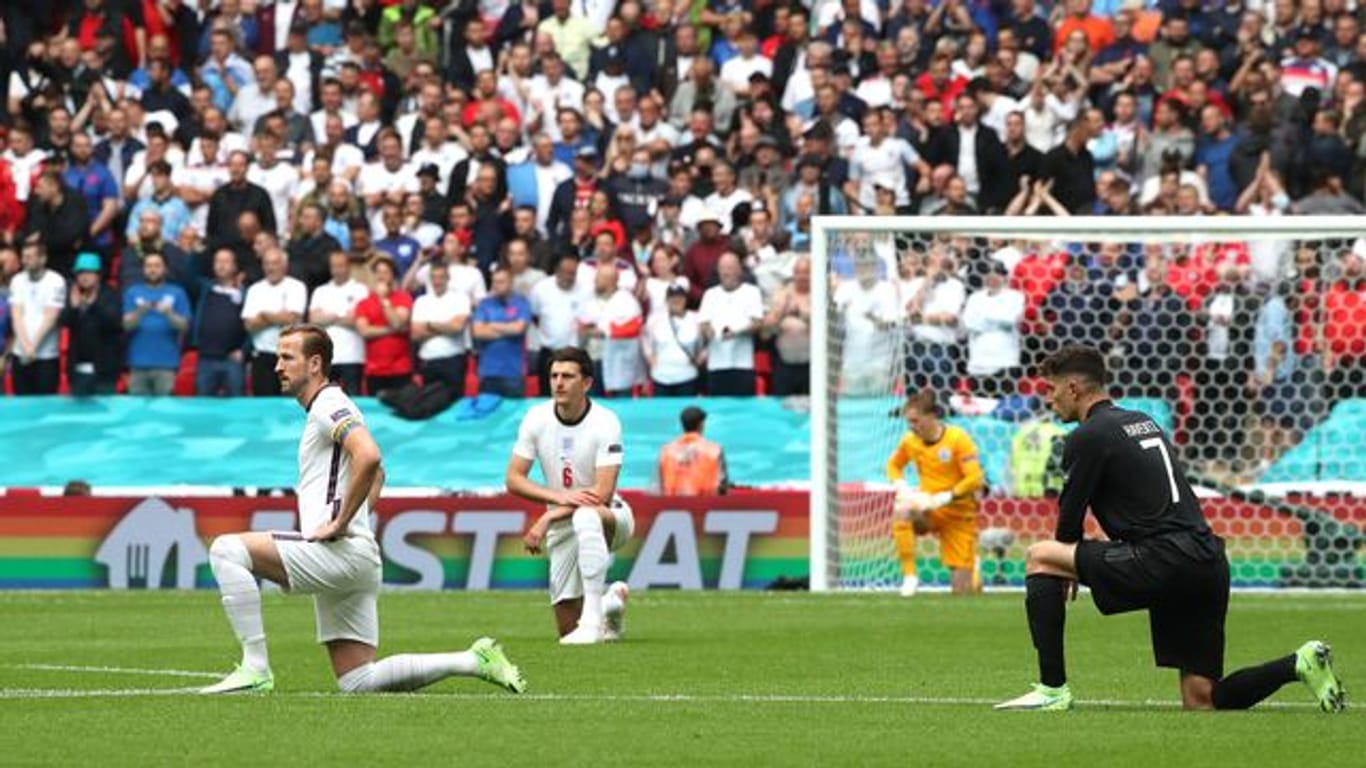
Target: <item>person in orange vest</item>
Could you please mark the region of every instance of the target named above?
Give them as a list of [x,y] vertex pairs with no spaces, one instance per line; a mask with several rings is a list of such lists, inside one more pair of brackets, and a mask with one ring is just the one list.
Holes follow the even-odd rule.
[[670,495],[698,495],[723,494],[730,488],[722,446],[702,437],[706,414],[700,407],[690,406],[681,411],[680,419],[684,434],[662,447],[659,462],[659,470],[662,494]]

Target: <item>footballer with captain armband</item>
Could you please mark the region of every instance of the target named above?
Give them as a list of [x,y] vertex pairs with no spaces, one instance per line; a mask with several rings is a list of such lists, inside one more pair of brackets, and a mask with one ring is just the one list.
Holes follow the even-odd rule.
[[[976,559],[978,494],[985,484],[977,447],[963,428],[943,423],[943,410],[933,389],[924,389],[909,397],[904,410],[909,429],[887,462],[887,474],[895,489],[892,532],[903,573],[901,596],[914,596],[919,586],[916,562],[916,536],[934,532],[940,538],[941,562],[951,570],[952,591],[958,595],[980,590]],[[911,488],[905,480],[904,470],[911,463],[915,464],[919,487]]]
[[[619,640],[623,632],[627,584],[620,582],[605,586],[610,551],[621,549],[635,531],[632,510],[616,492],[624,455],[620,420],[611,410],[587,397],[593,382],[593,362],[585,350],[567,346],[552,353],[549,371],[550,399],[529,409],[521,422],[505,477],[508,492],[545,505],[545,509],[523,536],[527,551],[548,553],[551,600],[561,645],[585,645]],[[528,477],[533,463],[539,462],[545,484],[539,484]]]
[[210,566],[220,589],[223,608],[243,651],[238,667],[218,683],[201,690],[207,694],[271,691],[275,684],[268,657],[257,578],[269,579],[291,593],[313,595],[318,642],[327,648],[338,687],[346,693],[411,691],[452,676],[477,677],[518,693],[526,689],[525,679],[492,638],[480,638],[465,652],[402,654],[377,659],[379,636],[377,601],[383,565],[370,518],[385,481],[380,450],[355,403],[330,378],[334,346],[326,331],[316,325],[293,325],[281,331],[275,370],[283,392],[294,397],[307,413],[298,451],[299,480],[297,490],[299,530],[219,535],[210,546]]

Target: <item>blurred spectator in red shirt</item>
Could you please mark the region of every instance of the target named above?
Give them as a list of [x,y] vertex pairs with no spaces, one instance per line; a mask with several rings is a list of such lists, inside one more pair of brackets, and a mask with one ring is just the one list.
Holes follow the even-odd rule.
[[13,235],[22,228],[26,211],[25,206],[21,205],[17,197],[17,190],[11,164],[4,157],[0,155],[0,237],[7,241],[12,239]]
[[1329,289],[1323,299],[1323,368],[1329,372],[1331,396],[1334,400],[1352,397],[1360,397],[1366,389],[1363,385],[1366,371],[1366,240],[1358,240],[1351,250],[1345,252],[1342,257],[1342,278]]
[[953,75],[951,58],[945,54],[936,54],[930,63],[927,71],[916,79],[914,86],[929,99],[938,101],[942,104],[944,125],[951,121],[955,98],[966,88],[968,82],[967,78]]
[[697,226],[700,237],[685,253],[683,271],[689,282],[689,297],[690,305],[699,305],[703,294],[707,288],[716,284],[716,266],[722,255],[730,249],[729,239],[721,235],[722,225],[720,215],[713,211],[709,210],[697,220]]
[[382,255],[369,265],[374,278],[374,287],[369,296],[358,304],[355,311],[357,330],[365,340],[366,350],[365,370],[367,393],[374,396],[384,391],[410,383],[413,374],[411,341],[409,330],[413,300],[411,295],[397,287],[397,272],[395,264],[391,258]]

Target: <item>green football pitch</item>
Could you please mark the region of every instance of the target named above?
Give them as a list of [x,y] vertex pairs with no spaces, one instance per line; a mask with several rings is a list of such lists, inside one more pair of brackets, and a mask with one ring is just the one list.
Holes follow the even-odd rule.
[[1068,652],[1077,709],[1068,713],[996,713],[989,704],[1023,693],[1035,675],[1020,594],[961,599],[929,594],[907,601],[889,595],[636,592],[629,606],[626,641],[616,646],[560,649],[551,637],[550,613],[540,593],[393,593],[382,596],[383,653],[458,649],[484,634],[497,636],[531,682],[527,695],[515,696],[475,680],[449,679],[418,694],[351,696],[336,694],[322,650],[314,644],[310,601],[268,594],[265,612],[277,688],[274,694],[205,698],[187,692],[228,670],[238,654],[215,595],[209,592],[0,593],[0,765],[645,765],[1154,766],[1193,765],[1342,766],[1366,764],[1366,718],[1352,704],[1353,683],[1366,684],[1366,596],[1236,595],[1229,614],[1229,669],[1286,653],[1308,638],[1331,641],[1350,697],[1346,714],[1327,716],[1312,706],[1307,690],[1296,682],[1252,713],[1184,713],[1176,709],[1175,673],[1152,667],[1143,615],[1101,618],[1084,594],[1069,610]]

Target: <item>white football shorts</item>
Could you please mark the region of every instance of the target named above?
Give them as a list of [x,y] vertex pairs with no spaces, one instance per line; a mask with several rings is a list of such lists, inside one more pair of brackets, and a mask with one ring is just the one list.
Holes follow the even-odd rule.
[[352,536],[329,542],[311,542],[303,540],[302,535],[294,532],[277,532],[272,534],[290,583],[290,592],[313,595],[318,643],[336,640],[355,640],[378,648],[379,635],[377,599],[381,579],[382,565],[378,544],[372,537]]
[[[545,546],[549,562],[549,588],[552,605],[582,597],[583,586],[579,568],[579,555],[578,544],[570,518],[566,518],[551,525],[546,537]],[[618,498],[608,508],[615,522],[612,539],[608,543],[609,552],[615,552],[627,543],[634,533],[634,517],[631,508],[625,501]]]

